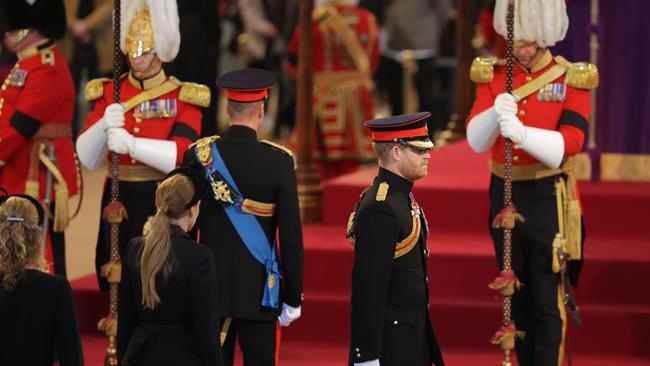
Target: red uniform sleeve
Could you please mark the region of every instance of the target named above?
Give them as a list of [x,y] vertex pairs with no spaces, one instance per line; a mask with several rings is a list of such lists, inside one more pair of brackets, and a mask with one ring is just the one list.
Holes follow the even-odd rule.
[[177,147],[177,153],[176,164],[178,165],[182,162],[183,156],[190,144],[197,140],[201,132],[201,128],[202,112],[198,107],[179,101],[177,119],[173,126],[169,136],[169,140],[174,141]]
[[53,92],[52,85],[59,85],[65,87],[60,81],[60,75],[53,69],[48,66],[30,71],[15,108],[5,103],[0,118],[0,160],[5,161],[11,157],[18,149],[29,141],[42,124],[53,123],[60,123],[63,121],[57,121],[60,105],[72,102],[68,99],[75,94],[64,91]]
[[493,94],[489,83],[481,83],[477,85],[476,92],[476,98],[473,105],[469,115],[466,121],[466,126],[473,117],[488,109],[493,106],[495,97]]
[[590,117],[591,104],[590,95],[588,90],[578,89],[567,86],[566,98],[563,110],[558,123],[558,131],[562,134],[565,144],[565,156],[570,156],[578,154],[583,148],[585,136],[588,128],[588,121]]

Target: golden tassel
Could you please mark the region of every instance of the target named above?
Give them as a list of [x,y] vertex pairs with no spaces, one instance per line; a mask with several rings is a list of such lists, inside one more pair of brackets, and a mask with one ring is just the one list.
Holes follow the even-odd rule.
[[36,199],[37,200],[39,200],[40,193],[39,191],[40,189],[38,180],[29,180],[26,182],[25,189],[25,194],[30,196]]
[[106,278],[109,283],[116,284],[120,283],[121,277],[121,270],[122,266],[120,260],[112,260],[107,263],[101,266],[101,276]]
[[502,296],[511,296],[522,286],[516,275],[513,270],[505,270],[500,272],[500,275],[493,280],[488,286],[490,289],[494,290],[499,291]]
[[118,324],[116,315],[109,315],[101,319],[97,324],[98,330],[103,331],[108,336],[117,336],[117,326]]
[[572,171],[568,171],[568,178],[566,190],[567,192],[565,205],[565,234],[568,258],[571,260],[578,260],[582,259],[581,245],[582,239],[581,216],[581,209],[580,204],[577,198],[576,187],[577,182],[575,176]]
[[112,224],[120,224],[123,220],[128,219],[128,217],[126,209],[121,202],[117,201],[112,201],[105,207],[102,214],[102,218],[106,220]]
[[67,227],[69,222],[68,209],[68,204],[69,194],[66,182],[55,183],[55,208],[53,226],[53,232],[63,232]]
[[561,269],[561,265],[559,255],[560,250],[562,249],[563,251],[563,240],[561,234],[557,233],[553,241],[552,248],[552,269],[553,273],[559,273]]
[[501,350],[511,350],[515,348],[515,339],[517,332],[514,324],[510,323],[512,324],[506,325],[502,325],[498,331],[493,335],[490,341],[491,344],[500,346]]
[[524,216],[518,213],[515,207],[511,205],[507,207],[502,208],[500,212],[495,217],[492,224],[492,228],[501,228],[510,230],[514,229],[517,221],[521,222],[525,222]]

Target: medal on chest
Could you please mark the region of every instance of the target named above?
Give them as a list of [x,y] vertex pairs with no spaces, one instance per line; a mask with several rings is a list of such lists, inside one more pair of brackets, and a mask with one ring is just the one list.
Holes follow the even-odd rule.
[[14,68],[7,77],[5,81],[5,85],[13,86],[14,87],[21,88],[25,85],[25,81],[28,74],[28,71],[23,69]]
[[176,99],[158,99],[156,100],[152,100],[146,101],[140,104],[135,108],[134,113],[134,117],[141,120],[144,119],[171,118],[177,116],[177,104]]
[[552,83],[544,85],[538,92],[537,97],[537,101],[550,102],[561,102],[565,100],[566,96],[566,84],[562,83]]

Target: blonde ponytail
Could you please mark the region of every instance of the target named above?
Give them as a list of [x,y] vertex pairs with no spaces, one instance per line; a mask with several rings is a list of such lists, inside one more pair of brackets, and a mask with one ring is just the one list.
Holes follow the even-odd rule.
[[160,298],[157,292],[156,284],[159,274],[163,274],[161,278],[166,279],[172,271],[174,262],[171,253],[171,231],[170,224],[172,219],[178,219],[186,215],[188,210],[186,206],[192,198],[194,193],[194,185],[189,178],[181,174],[177,174],[165,179],[158,187],[156,191],[156,202],[157,210],[155,215],[150,221],[149,230],[144,237],[144,242],[140,262],[140,267],[142,286],[142,305],[147,309],[155,309],[160,302]]

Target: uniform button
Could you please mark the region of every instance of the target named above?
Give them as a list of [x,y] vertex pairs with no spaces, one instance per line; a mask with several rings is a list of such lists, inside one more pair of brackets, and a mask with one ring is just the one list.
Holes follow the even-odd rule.
[[6,84],[3,84],[1,88],[2,91],[3,89],[3,91],[7,89],[7,88]]
[[527,104],[527,99],[523,99],[525,100],[522,100],[522,104]]
[[533,78],[530,76],[526,76],[526,81],[531,81]]
[[359,353],[357,353],[356,356],[357,358],[361,358],[361,354]]
[[525,113],[526,115],[525,110],[520,110],[519,113],[521,115],[525,115]]
[[358,352],[356,353],[360,352],[360,349],[359,348],[355,348],[355,352]]
[[398,325],[400,323],[396,320],[394,320],[393,324],[396,325]]
[[135,159],[131,159],[131,163],[134,164],[138,163],[137,162]]
[[429,309],[430,308],[430,304],[427,304],[427,308]]
[[518,156],[514,156],[513,159],[513,161],[519,161],[520,159],[520,157]]
[[136,127],[134,127],[133,131],[136,133],[140,132],[140,128]]
[[428,282],[429,282],[429,278],[427,277],[425,277],[425,281]]

